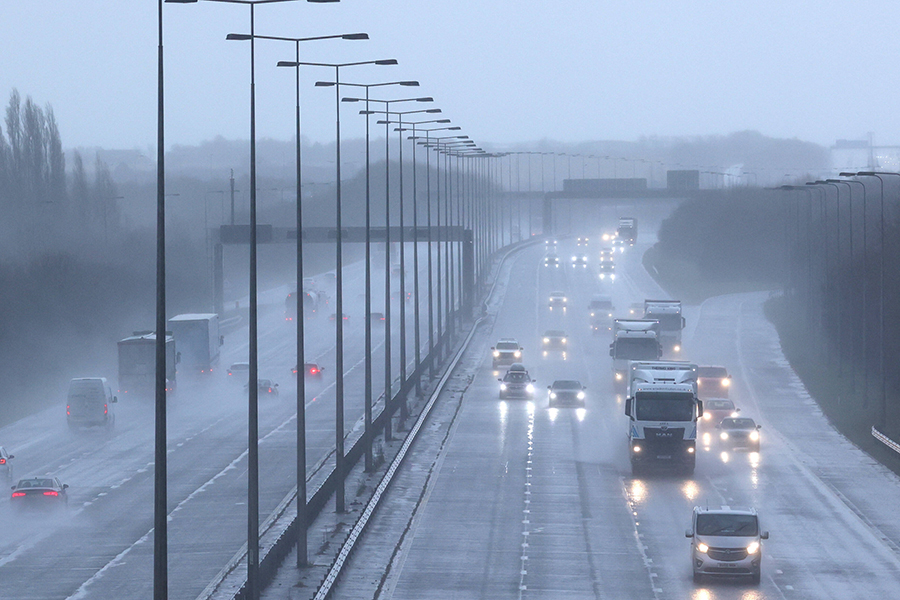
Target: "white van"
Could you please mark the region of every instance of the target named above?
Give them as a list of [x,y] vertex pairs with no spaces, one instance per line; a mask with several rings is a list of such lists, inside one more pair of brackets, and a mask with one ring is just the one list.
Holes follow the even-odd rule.
[[111,430],[115,423],[115,406],[118,397],[112,395],[111,390],[106,378],[93,377],[91,378],[75,378],[70,381],[68,393],[66,410],[68,426],[72,429],[83,427],[101,426]]

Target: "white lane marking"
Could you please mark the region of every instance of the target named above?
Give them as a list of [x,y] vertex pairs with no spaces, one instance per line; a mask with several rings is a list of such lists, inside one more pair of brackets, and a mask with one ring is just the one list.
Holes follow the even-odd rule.
[[[153,533],[154,529],[152,528],[135,542],[121,552],[87,580],[79,586],[75,593],[69,596],[66,600],[79,600],[88,596],[88,588],[94,583],[102,578],[110,569],[122,564],[126,556],[135,548],[145,543]],[[181,501],[167,516],[167,521],[171,522],[174,514],[180,511],[192,500],[198,496],[219,479],[232,470],[236,469],[238,464],[248,455],[249,449],[245,450],[214,476]],[[296,413],[285,420],[277,427],[260,439],[260,444],[297,418]]]

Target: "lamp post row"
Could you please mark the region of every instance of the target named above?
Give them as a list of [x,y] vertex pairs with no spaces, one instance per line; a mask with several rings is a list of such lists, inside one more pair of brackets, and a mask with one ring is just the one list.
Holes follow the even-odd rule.
[[[297,563],[303,566],[307,561],[305,519],[306,515],[305,454],[305,386],[300,371],[304,362],[303,271],[301,190],[300,65],[335,68],[335,82],[317,82],[316,86],[334,86],[336,90],[336,314],[336,403],[337,511],[344,511],[343,389],[342,234],[340,134],[340,85],[366,87],[366,115],[373,114],[369,109],[369,87],[388,85],[419,85],[409,81],[374,84],[340,83],[340,70],[344,67],[363,65],[395,65],[394,59],[348,63],[312,63],[299,61],[299,42],[329,39],[368,40],[368,34],[357,33],[301,38],[259,35],[255,33],[255,5],[286,2],[295,0],[205,0],[205,1],[247,5],[250,10],[250,34],[228,34],[226,40],[250,42],[250,256],[249,382],[258,381],[257,244],[255,82],[255,40],[260,39],[294,42],[295,47],[294,61],[279,61],[278,67],[295,67],[296,106],[297,266],[297,346],[298,366],[297,427],[297,491],[299,530]],[[166,406],[165,335],[157,335],[156,345],[154,541],[154,600],[168,599],[166,501]],[[165,210],[163,54],[163,3],[193,3],[199,0],[158,0],[158,50],[157,299],[156,332],[165,332]],[[250,384],[248,406],[248,510],[247,593],[250,598],[259,598],[259,575],[258,386]],[[372,468],[371,443],[371,295],[369,129],[367,115],[366,134],[366,368],[366,468]],[[389,138],[386,134],[386,300],[385,315],[390,315],[390,225]],[[416,366],[421,365],[419,310],[418,236],[414,250],[416,299],[415,314]],[[385,410],[391,410],[390,323],[386,322],[386,369]],[[432,288],[429,284],[429,376],[434,376],[434,344]],[[405,296],[401,300],[401,381],[406,371]],[[403,201],[401,192],[401,293],[405,293],[403,218]],[[428,189],[429,259],[429,283],[432,277],[431,252],[432,248],[430,182]],[[399,130],[404,131],[402,115],[414,112],[441,112],[435,110],[400,112]],[[382,100],[390,124],[389,103],[406,100]],[[414,196],[413,220],[418,225],[417,200]],[[450,121],[443,119],[412,124],[414,139],[417,124]],[[390,420],[386,419],[385,437],[390,438]],[[329,3],[339,0],[306,0],[313,3]],[[449,295],[446,322],[450,325]],[[401,184],[402,188],[402,140],[401,136]]]

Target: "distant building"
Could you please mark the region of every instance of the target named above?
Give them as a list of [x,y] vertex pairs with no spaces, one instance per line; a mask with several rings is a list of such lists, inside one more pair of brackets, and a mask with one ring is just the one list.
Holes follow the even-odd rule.
[[870,170],[900,171],[900,146],[874,146],[870,135],[870,140],[837,140],[830,150],[832,171],[836,173]]

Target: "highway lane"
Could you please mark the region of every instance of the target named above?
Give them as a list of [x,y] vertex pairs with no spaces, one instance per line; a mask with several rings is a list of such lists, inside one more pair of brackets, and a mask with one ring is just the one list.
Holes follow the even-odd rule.
[[[64,422],[61,397],[59,409],[46,411],[0,430],[0,441],[15,453],[16,477],[52,472],[71,485],[69,511],[54,515],[19,515],[10,510],[8,496],[0,502],[0,598],[148,597],[152,582],[153,413],[151,405],[120,401],[116,430],[112,434],[96,431],[69,433]],[[246,397],[241,385],[226,381],[224,367],[247,356],[245,329],[228,335],[219,370],[212,379],[199,382],[182,381],[169,412],[169,578],[173,597],[194,598],[238,550],[246,537]],[[278,397],[260,397],[260,506],[263,520],[291,489],[295,480],[296,386],[289,371],[295,363],[295,327],[282,316],[286,288],[263,295],[260,316],[260,375],[282,382]],[[320,382],[311,382],[307,394],[308,470],[334,447],[334,325],[322,317],[307,321],[307,357],[320,360],[328,368]],[[346,432],[352,430],[363,413],[363,303],[358,298],[363,282],[363,263],[354,263],[345,268],[345,311],[352,316],[345,326]],[[383,392],[383,334],[375,330],[373,352],[374,396]],[[382,305],[383,284],[374,284],[374,311]],[[409,358],[412,358],[412,309],[408,311]],[[395,378],[400,345],[395,341],[392,351]],[[392,328],[396,337],[400,320],[395,316]]]
[[[731,396],[744,414],[763,423],[761,454],[725,452],[715,444],[701,446],[694,477],[659,474],[635,477],[631,473],[621,395],[612,386],[607,336],[593,336],[587,331],[586,300],[601,289],[592,275],[565,269],[549,272],[539,266],[544,249],[534,248],[518,254],[503,304],[488,340],[482,340],[483,366],[474,375],[432,485],[384,585],[380,598],[649,598],[741,599],[894,597],[900,584],[900,531],[892,510],[900,498],[900,480],[841,437],[826,421],[782,357],[776,334],[761,313],[766,294],[725,296],[688,309],[683,357],[700,363],[725,365],[735,378]],[[761,585],[740,578],[692,580],[688,540],[684,537],[693,505],[755,506],[772,538],[765,542]],[[588,385],[587,409],[582,416],[572,409],[549,410],[544,390],[533,402],[497,399],[496,375],[491,371],[487,346],[505,336],[516,336],[525,348],[525,360],[541,391],[554,378],[575,377]],[[639,254],[653,241],[647,216],[641,213],[640,245],[619,259],[620,278],[609,289],[620,312],[646,297],[666,297],[641,267]],[[538,356],[540,335],[549,328],[565,328],[573,342],[566,358]],[[547,311],[546,297],[555,288],[569,292],[569,308],[564,315]],[[573,241],[560,241],[560,257],[575,250]]]

